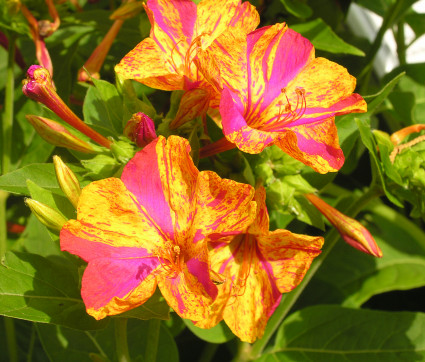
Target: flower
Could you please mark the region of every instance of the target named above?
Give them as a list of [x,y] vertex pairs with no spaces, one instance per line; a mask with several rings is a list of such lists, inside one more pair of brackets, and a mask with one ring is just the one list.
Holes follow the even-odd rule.
[[343,239],[346,242],[353,247],[365,253],[378,257],[382,257],[383,253],[368,230],[356,220],[345,215],[331,206],[314,194],[306,194],[305,197],[321,212],[338,231]]
[[218,286],[219,293],[207,320],[196,322],[196,325],[202,328],[209,328],[215,325],[223,318],[231,330],[243,341],[252,343],[263,335],[267,321],[278,305],[281,298],[281,293],[286,293],[292,290],[301,282],[313,259],[320,254],[320,250],[323,244],[323,238],[294,234],[286,230],[269,231],[269,221],[267,209],[265,203],[265,189],[261,187],[256,190],[254,199],[257,203],[256,218],[243,234],[232,237],[231,243],[219,242],[211,243],[210,257],[213,271],[224,278],[225,282]]
[[187,140],[173,135],[166,141],[162,135],[136,154],[124,168],[121,179],[111,178],[93,182],[83,189],[78,203],[76,220],[69,220],[62,229],[60,235],[61,249],[77,255],[88,262],[82,281],[82,297],[88,313],[98,319],[117,314],[141,305],[152,295],[158,285],[166,301],[180,316],[193,320],[203,320],[208,314],[209,306],[217,296],[217,288],[211,280],[206,240],[220,240],[223,236],[239,234],[251,223],[255,214],[254,190],[251,186],[220,178],[215,172],[197,170],[189,155],[190,148]]
[[110,141],[83,122],[63,101],[56,92],[52,82],[50,74],[48,70],[38,65],[31,65],[27,72],[27,79],[23,81],[23,85],[22,92],[28,97],[43,104],[70,125],[102,146],[109,148],[111,147],[111,141]]
[[197,5],[190,0],[148,0],[145,9],[148,15],[152,26],[149,38],[145,39],[126,55],[115,68],[116,72],[125,79],[133,79],[151,87],[166,90],[188,90],[196,88],[208,89],[209,97],[215,97],[218,106],[219,93],[221,90],[214,89],[209,78],[214,78],[219,75],[214,74],[215,66],[211,66],[209,70],[211,74],[201,73],[195,63],[199,54],[213,43],[217,37],[227,30],[230,32],[243,30],[245,34],[255,29],[259,22],[259,16],[255,8],[247,2],[241,4],[241,0],[203,0]]
[[[243,42],[243,37],[237,41],[238,47],[234,48],[235,41],[231,39],[225,41],[225,36],[234,37],[238,34],[223,34],[222,44],[228,44],[225,49],[233,47],[232,57],[223,57],[223,48],[211,47],[205,51],[205,57],[221,59],[218,63],[222,81],[224,85],[219,108],[222,119],[223,131],[227,141],[219,141],[218,145],[209,145],[201,152],[204,157],[229,148],[236,147],[247,153],[259,153],[266,147],[274,144],[293,157],[321,173],[338,170],[344,162],[344,157],[338,143],[337,130],[334,123],[334,116],[355,112],[365,112],[367,105],[360,95],[352,93],[357,80],[349,74],[345,68],[324,58],[315,58],[313,46],[309,41],[283,24],[276,25],[264,27],[250,33]],[[233,69],[228,75],[222,69]],[[239,50],[239,56],[234,53]],[[238,66],[234,65],[236,58]]]

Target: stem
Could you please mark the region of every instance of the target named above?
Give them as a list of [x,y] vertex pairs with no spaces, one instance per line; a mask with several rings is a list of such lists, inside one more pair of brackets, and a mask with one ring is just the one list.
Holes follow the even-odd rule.
[[160,332],[161,320],[156,319],[149,320],[148,332],[145,351],[144,362],[154,362],[156,361],[158,346]]
[[207,145],[201,148],[200,153],[200,158],[202,158],[209,157],[214,155],[237,147],[237,146],[229,141],[224,137],[217,141]]
[[7,249],[7,233],[6,212],[6,205],[7,199],[9,195],[8,193],[2,190],[0,190],[0,263],[2,264],[4,263],[4,259]]
[[32,361],[34,348],[36,335],[35,325],[33,324],[32,323],[31,334],[30,339],[28,347],[27,357],[26,361],[29,362],[31,362]]
[[16,336],[14,322],[12,318],[8,317],[3,317],[5,327],[7,344],[8,348],[9,356],[9,362],[18,362],[18,353],[16,340]]
[[115,332],[116,350],[118,362],[131,362],[131,361],[128,349],[127,334],[127,318],[116,318],[115,321]]
[[404,21],[400,21],[397,25],[396,39],[397,47],[397,52],[400,65],[405,65],[406,63],[406,49],[405,38],[404,25]]
[[[278,328],[308,284],[329,254],[336,243],[339,240],[340,236],[337,230],[333,227],[325,238],[326,241],[325,246],[321,254],[314,262],[305,276],[301,284],[291,292],[283,296],[281,302],[268,322],[265,332],[261,340],[254,343],[250,352],[250,358],[253,359],[258,358],[275,332]],[[344,212],[346,215],[354,218],[370,201],[381,195],[381,190],[371,186],[366,192],[353,202],[349,208]]]
[[358,77],[358,81],[363,78],[365,78],[363,83],[362,90],[363,91],[367,88],[370,76],[372,69],[373,62],[380,48],[384,36],[386,31],[391,27],[403,8],[404,0],[397,0],[391,7],[385,15],[383,19],[382,25],[378,32],[372,45],[370,49],[367,53],[365,60],[365,66],[362,71]]
[[3,143],[2,166],[2,174],[9,173],[12,143],[12,135],[14,111],[14,63],[16,43],[14,34],[9,37],[8,54],[8,61],[6,73],[6,84],[4,105],[3,122],[2,130],[3,132]]
[[211,362],[219,346],[219,344],[213,343],[207,343],[204,348],[202,352],[202,354],[198,360],[198,362]]

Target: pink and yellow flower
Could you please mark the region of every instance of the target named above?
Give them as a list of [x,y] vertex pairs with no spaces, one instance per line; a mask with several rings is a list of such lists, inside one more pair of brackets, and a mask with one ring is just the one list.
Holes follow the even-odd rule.
[[[355,112],[366,112],[367,105],[360,95],[352,93],[356,84],[356,79],[349,74],[345,68],[324,58],[315,58],[314,48],[308,40],[283,24],[276,25],[264,27],[252,32],[246,37],[239,37],[238,47],[232,46],[236,41],[224,37],[234,37],[235,33],[230,35],[223,34],[222,44],[229,44],[225,49],[232,47],[233,53],[232,58],[223,57],[223,48],[211,47],[205,51],[209,57],[220,59],[219,66],[222,80],[224,85],[220,103],[223,131],[226,139],[206,147],[202,152],[203,157],[236,146],[246,153],[259,153],[266,147],[274,144],[290,155],[321,173],[338,170],[344,162],[344,156],[339,146],[337,132],[334,121],[334,116]],[[232,69],[228,75],[220,69]],[[241,55],[235,56],[235,48]],[[234,65],[236,58],[238,66]]]
[[294,234],[286,230],[269,231],[269,220],[265,200],[265,189],[261,187],[256,190],[254,199],[257,203],[256,218],[243,234],[233,237],[230,243],[222,242],[211,242],[210,258],[213,271],[224,278],[225,282],[218,286],[219,294],[211,309],[211,314],[207,320],[196,322],[197,327],[210,328],[223,319],[233,332],[243,341],[252,343],[263,335],[267,321],[281,300],[281,293],[286,293],[292,290],[301,282],[313,259],[320,254],[320,250],[323,244],[323,238]]
[[259,15],[253,6],[245,1],[242,5],[240,0],[203,0],[197,5],[190,0],[148,0],[145,9],[148,15],[152,26],[150,36],[137,45],[131,52],[127,54],[115,68],[116,72],[126,79],[133,79],[151,87],[164,90],[190,90],[196,88],[201,88],[207,90],[210,98],[215,98],[217,107],[221,89],[216,89],[213,85],[218,82],[215,64],[209,64],[208,73],[200,72],[196,65],[198,54],[207,48],[224,32],[242,31],[246,34],[256,28],[259,22]]
[[252,221],[255,214],[254,190],[251,186],[220,178],[215,172],[197,170],[189,155],[189,141],[172,135],[167,141],[161,136],[136,154],[125,167],[121,179],[109,178],[91,183],[82,190],[78,203],[76,220],[69,220],[62,229],[60,235],[61,249],[77,255],[88,262],[82,281],[82,296],[88,313],[98,319],[117,314],[141,305],[154,293],[157,285],[170,306],[182,317],[197,321],[207,318],[209,307],[217,295],[217,288],[211,280],[206,240],[217,240],[228,235],[236,235],[244,231]]

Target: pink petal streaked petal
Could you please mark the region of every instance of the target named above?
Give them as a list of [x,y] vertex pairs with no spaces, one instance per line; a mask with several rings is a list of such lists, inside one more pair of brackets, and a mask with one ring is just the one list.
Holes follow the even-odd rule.
[[159,265],[158,257],[141,259],[133,256],[119,259],[99,258],[91,261],[85,270],[82,281],[82,288],[81,293],[88,313],[97,319],[101,319],[109,315],[115,315],[134,308],[142,304],[151,297],[156,288],[156,281],[153,274],[155,270]]

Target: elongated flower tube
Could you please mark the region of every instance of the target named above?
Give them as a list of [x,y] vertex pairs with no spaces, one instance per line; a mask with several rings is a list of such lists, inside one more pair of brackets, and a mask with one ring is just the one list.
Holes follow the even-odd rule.
[[[339,146],[337,132],[334,121],[334,116],[355,112],[366,112],[367,104],[360,95],[352,93],[356,84],[356,79],[350,75],[345,68],[324,58],[315,58],[314,48],[308,40],[282,23],[257,29],[244,38],[235,33],[222,35],[220,48],[212,46],[205,51],[204,58],[221,59],[217,63],[220,69],[221,78],[224,85],[220,103],[223,131],[226,139],[207,146],[201,151],[201,156],[205,157],[235,147],[247,153],[259,153],[266,147],[274,144],[293,157],[321,173],[338,170],[343,165],[344,156]],[[231,51],[232,57],[225,57],[227,49]]]
[[286,230],[269,231],[269,219],[265,201],[266,194],[264,187],[259,187],[256,191],[254,199],[257,203],[256,218],[243,234],[233,237],[230,243],[218,242],[210,243],[210,257],[213,270],[217,275],[223,277],[224,283],[218,285],[219,294],[211,309],[208,319],[195,323],[202,328],[210,328],[223,319],[232,331],[236,335],[243,341],[251,343],[262,336],[268,320],[280,302],[282,293],[288,293],[300,283],[314,258],[320,254],[323,243],[323,238],[304,235],[294,234]]
[[111,142],[83,122],[63,101],[56,92],[53,86],[48,70],[40,66],[32,65],[27,72],[27,79],[23,81],[23,93],[28,97],[45,105],[70,125],[96,142],[105,147],[110,148]]
[[198,54],[207,48],[224,32],[242,31],[246,34],[256,28],[259,22],[259,16],[254,7],[247,2],[241,4],[241,0],[203,0],[197,5],[190,0],[148,0],[145,9],[148,15],[152,26],[149,38],[145,39],[126,55],[115,68],[116,72],[125,79],[133,79],[151,87],[166,90],[189,90],[195,88],[201,88],[207,90],[210,97],[216,99],[217,107],[220,90],[212,86],[211,78],[218,82],[215,65],[210,66],[208,74],[199,72],[195,63]]
[[117,314],[141,305],[152,295],[158,285],[168,304],[182,317],[197,321],[205,319],[217,294],[217,288],[211,279],[207,245],[207,240],[216,240],[243,232],[252,221],[255,214],[254,190],[251,186],[220,178],[216,173],[208,171],[198,172],[189,155],[190,147],[187,140],[176,136],[169,137],[167,141],[161,135],[136,154],[124,168],[121,178],[109,178],[94,182],[83,188],[77,207],[77,219],[68,221],[61,230],[60,239],[61,249],[77,255],[89,263],[83,275],[81,293],[88,313],[98,319]]
[[49,143],[59,147],[63,147],[85,153],[96,153],[93,147],[88,143],[80,139],[72,134],[64,127],[60,124],[54,121],[44,117],[33,115],[26,115],[26,118],[31,124],[39,135],[45,140]]
[[368,230],[356,220],[345,215],[331,206],[314,194],[306,194],[305,197],[321,212],[338,231],[346,242],[353,247],[365,253],[378,257],[382,257],[383,253]]
[[391,135],[391,140],[395,146],[396,146],[402,142],[404,138],[413,133],[416,133],[425,130],[425,124],[415,124],[401,129],[395,132]]

